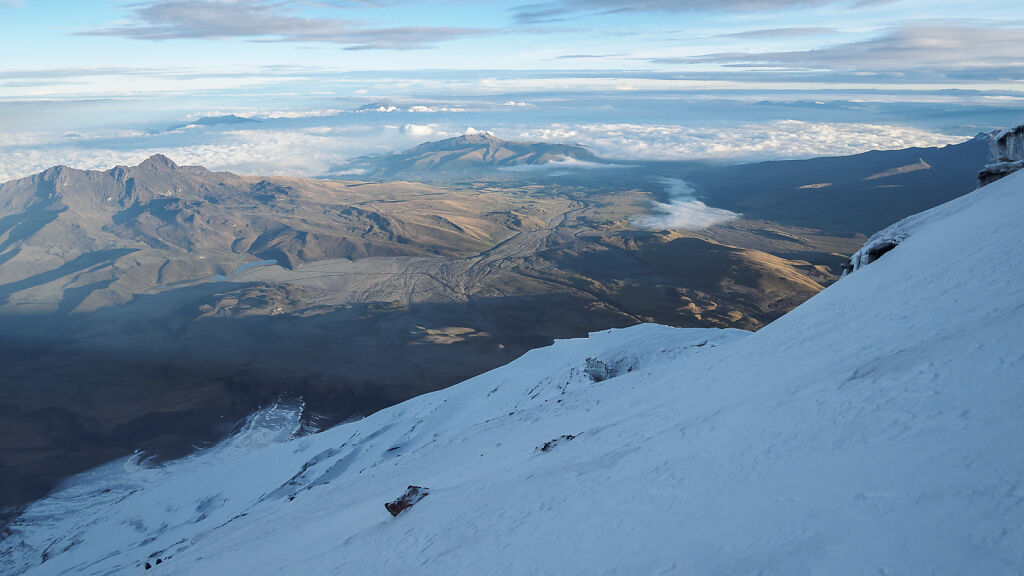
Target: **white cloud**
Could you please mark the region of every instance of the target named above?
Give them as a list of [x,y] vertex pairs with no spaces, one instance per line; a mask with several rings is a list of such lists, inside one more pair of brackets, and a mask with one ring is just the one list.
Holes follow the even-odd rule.
[[[370,125],[329,129],[313,127],[290,130],[240,130],[218,133],[215,142],[166,146],[160,136],[136,133],[130,148],[117,149],[109,147],[109,141],[94,143],[95,138],[73,140],[70,146],[61,135],[20,135],[16,138],[0,138],[0,182],[28,176],[59,164],[82,169],[105,170],[119,164],[133,165],[156,153],[163,153],[180,165],[200,165],[213,170],[224,170],[244,174],[304,176],[318,176],[356,156],[402,149],[418,142],[423,138],[405,130],[381,131],[379,127]],[[30,140],[35,146],[17,145]],[[432,127],[420,127],[409,130],[428,129]]]
[[552,142],[580,142],[601,156],[619,159],[668,160],[716,158],[740,161],[808,157],[823,155],[848,155],[871,150],[939,146],[960,142],[965,139],[965,135],[948,135],[916,128],[879,124],[819,123],[786,120],[767,123],[715,128],[676,125],[610,124],[559,124],[521,131],[519,138]]
[[12,147],[22,148],[27,147],[64,144],[69,141],[82,142],[101,140],[109,140],[125,138],[137,138],[147,136],[146,132],[135,130],[102,130],[91,132],[38,131],[24,132],[0,132],[0,149]]
[[618,169],[631,166],[626,164],[602,163],[584,161],[569,157],[560,157],[549,162],[538,164],[524,164],[500,167],[500,170],[512,172],[552,172],[552,175],[567,174],[574,170],[585,170]]
[[404,133],[417,138],[440,137],[447,137],[448,133],[439,129],[439,125],[435,124],[420,125],[416,124],[405,124],[402,129]]
[[652,208],[653,214],[633,219],[633,224],[641,228],[655,230],[699,230],[727,222],[739,218],[740,214],[723,209],[711,207],[696,199],[694,191],[684,180],[665,178],[663,182],[671,200],[667,203],[654,202]]
[[[299,176],[319,176],[357,156],[407,149],[426,140],[446,138],[460,133],[475,134],[485,132],[471,127],[464,130],[447,123],[414,123],[384,126],[375,123],[337,124],[333,119],[329,123],[308,125],[304,122],[292,129],[267,126],[190,134],[186,132],[157,134],[135,130],[76,130],[71,137],[66,130],[19,132],[0,132],[0,182],[33,174],[60,163],[84,169],[107,169],[117,164],[132,164],[160,151],[181,164],[199,164],[212,169],[254,174],[281,174]],[[625,160],[668,160],[716,158],[735,162],[857,153],[869,150],[942,145],[966,139],[912,128],[874,124],[811,123],[794,121],[782,121],[725,128],[656,124],[558,124],[540,127],[496,128],[518,140],[584,144],[601,157]],[[543,170],[591,168],[579,162],[554,163]]]
[[461,107],[437,106],[415,105],[406,109],[407,112],[420,113],[456,112],[464,112],[468,109]]
[[364,174],[368,171],[363,168],[350,168],[348,169],[335,170],[331,172],[331,176],[356,176]]

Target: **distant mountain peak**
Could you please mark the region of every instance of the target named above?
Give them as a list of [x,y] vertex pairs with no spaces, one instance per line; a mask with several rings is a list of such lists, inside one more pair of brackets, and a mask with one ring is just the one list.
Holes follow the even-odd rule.
[[384,102],[374,102],[365,104],[355,109],[356,112],[395,112],[400,110],[397,106]]
[[498,142],[508,142],[495,136],[493,133],[484,131],[472,131],[451,139],[469,143]]
[[473,132],[441,140],[425,142],[409,150],[442,149],[449,149],[485,145],[492,145],[511,144],[512,142],[501,139],[488,132]]
[[583,146],[540,142],[524,142],[504,140],[489,132],[470,130],[465,134],[442,140],[423,143],[401,152],[376,156],[358,158],[367,168],[365,173],[376,176],[401,177],[422,176],[426,174],[454,173],[480,169],[489,170],[526,165],[538,165],[569,160],[588,162],[602,161]]
[[203,117],[196,121],[196,123],[201,124],[230,123],[260,122],[257,120],[252,118],[239,116],[235,114],[227,114],[227,115]]
[[228,115],[206,116],[181,124],[168,127],[166,131],[173,131],[191,127],[207,127],[223,125],[254,123],[260,123],[258,119],[240,116],[233,114],[226,114]]
[[168,170],[175,170],[179,168],[179,166],[165,155],[157,153],[151,156],[139,164],[136,168],[161,171]]
[[46,176],[58,176],[79,170],[63,164],[48,168],[39,174],[45,177]]

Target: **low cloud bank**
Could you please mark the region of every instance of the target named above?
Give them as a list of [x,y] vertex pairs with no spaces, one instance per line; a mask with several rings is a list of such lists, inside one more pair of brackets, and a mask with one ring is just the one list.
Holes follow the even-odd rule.
[[651,230],[699,230],[727,222],[739,218],[740,214],[724,209],[712,207],[697,199],[693,188],[683,180],[667,178],[662,180],[670,199],[668,203],[654,202],[652,208],[652,214],[634,219],[633,223],[638,227]]
[[595,124],[553,124],[546,127],[522,130],[519,139],[555,142],[580,142],[600,156],[630,160],[678,160],[708,158],[731,160],[736,162],[775,159],[802,158],[825,155],[848,155],[867,151],[916,147],[942,146],[963,141],[965,136],[953,136],[913,127],[862,123],[810,122],[794,120],[776,121],[736,126],[695,126],[668,124],[605,123]]
[[562,157],[558,159],[541,164],[525,164],[499,167],[499,170],[511,172],[552,172],[554,176],[563,173],[568,173],[575,169],[579,170],[610,169],[616,169],[634,166],[627,164],[605,163],[591,162],[568,157]]
[[[233,114],[261,119],[261,123],[215,125],[165,132],[166,124],[158,124],[154,132],[142,122],[132,129],[96,129],[89,126],[63,126],[59,129],[0,131],[0,182],[26,176],[58,164],[87,169],[105,169],[120,163],[133,163],[160,151],[180,164],[195,163],[212,169],[272,175],[319,176],[357,156],[403,150],[426,141],[481,132],[465,125],[464,120],[435,122],[402,122],[400,118],[379,119],[327,109],[302,112],[256,113],[244,110],[217,110],[202,116]],[[503,125],[500,115],[479,117],[503,137],[523,141],[583,144],[599,156],[621,162],[617,165],[576,161],[554,162],[521,170],[555,175],[575,171],[618,167],[636,160],[680,160],[710,158],[734,162],[851,154],[872,150],[945,145],[965,139],[916,128],[877,124],[826,123],[789,120],[727,127],[706,127],[671,124],[597,123],[582,124],[548,123],[535,119],[536,124]]]

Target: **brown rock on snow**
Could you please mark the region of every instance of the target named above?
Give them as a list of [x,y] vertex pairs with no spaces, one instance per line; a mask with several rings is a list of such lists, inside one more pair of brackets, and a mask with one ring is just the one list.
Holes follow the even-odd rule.
[[385,507],[392,515],[396,517],[403,511],[411,507],[429,494],[429,489],[418,486],[409,486],[406,492],[399,498],[393,501],[386,503]]

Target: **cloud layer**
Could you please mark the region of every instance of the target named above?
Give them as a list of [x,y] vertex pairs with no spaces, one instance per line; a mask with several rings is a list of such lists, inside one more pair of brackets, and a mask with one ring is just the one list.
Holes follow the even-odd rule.
[[[201,126],[192,122],[192,127],[158,131],[134,129],[33,132],[23,131],[0,132],[0,182],[25,176],[58,164],[90,169],[105,169],[117,164],[131,164],[159,151],[184,164],[198,164],[213,169],[251,173],[316,176],[340,170],[352,157],[401,150],[428,140],[437,140],[476,130],[459,118],[464,112],[429,123],[415,122],[425,116],[416,112],[370,115],[332,110],[274,111],[259,115],[264,121],[240,125]],[[502,115],[488,115],[484,127],[505,139],[583,144],[602,157],[626,161],[715,159],[736,162],[860,153],[869,150],[943,145],[962,141],[965,136],[952,136],[917,128],[879,124],[821,123],[790,120],[731,126],[699,126],[623,123],[547,124],[539,117],[527,125],[504,126],[497,121]],[[543,165],[540,170],[594,169],[605,166],[569,161]],[[673,209],[678,210],[702,207],[689,205]],[[472,122],[485,118],[477,114]]]
[[556,124],[544,128],[525,130],[519,134],[519,139],[558,142],[578,142],[586,145],[599,155],[611,158],[639,160],[677,160],[709,158],[739,161],[811,157],[825,155],[845,155],[880,149],[939,146],[955,143],[964,140],[965,136],[947,135],[917,128],[879,124],[819,123],[791,120],[729,127],[712,127],[654,124]]

